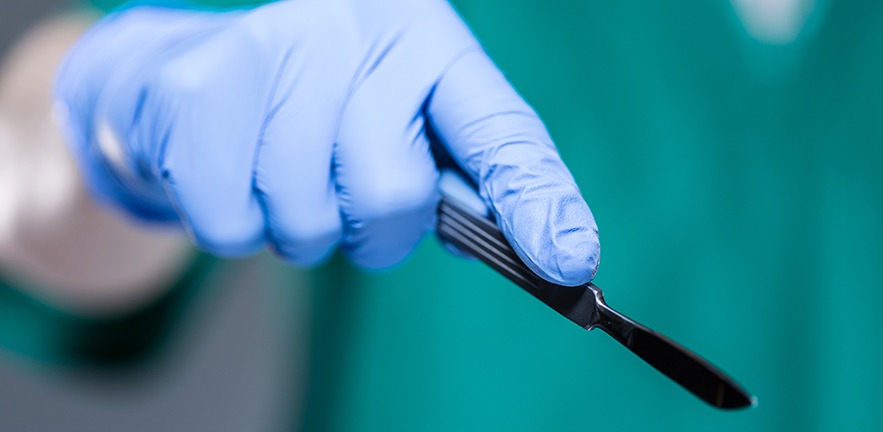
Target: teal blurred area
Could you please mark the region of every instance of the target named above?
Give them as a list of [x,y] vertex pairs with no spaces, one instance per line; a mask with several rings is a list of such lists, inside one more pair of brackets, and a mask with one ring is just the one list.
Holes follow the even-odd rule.
[[[705,406],[599,332],[585,333],[483,266],[451,257],[435,244],[425,244],[406,265],[389,274],[351,276],[320,289],[331,303],[355,295],[359,300],[349,308],[326,307],[328,321],[346,320],[347,328],[317,332],[317,357],[332,362],[336,380],[314,379],[322,396],[308,412],[313,430],[549,430],[810,431],[883,429],[879,392],[883,385],[881,329],[883,242],[883,55],[883,3],[841,0],[808,13],[806,26],[791,41],[771,43],[750,35],[729,1],[664,2],[464,0],[455,3],[506,75],[543,117],[595,214],[601,231],[602,261],[597,280],[612,305],[671,336],[712,360],[759,397],[758,408],[726,414]],[[322,358],[322,340],[344,336],[351,341]]]
[[[390,272],[365,274],[338,260],[308,275],[261,261],[259,269],[235,278],[236,267],[220,262],[214,284],[260,285],[268,294],[243,313],[247,289],[227,302],[223,330],[241,329],[236,322],[260,322],[280,301],[311,302],[310,307],[288,306],[311,319],[309,349],[289,334],[283,349],[277,332],[258,340],[248,331],[217,336],[216,349],[200,358],[217,373],[195,381],[185,398],[208,401],[186,412],[163,401],[137,421],[154,421],[166,408],[182,418],[236,412],[238,402],[229,387],[199,387],[219,377],[230,378],[234,389],[260,378],[262,404],[290,403],[288,409],[253,406],[228,428],[280,423],[276,421],[244,421],[245,415],[284,415],[294,429],[317,431],[581,430],[776,431],[883,431],[879,392],[883,387],[883,272],[883,2],[855,0],[805,1],[804,23],[787,40],[759,38],[731,2],[699,0],[668,2],[593,0],[456,0],[455,5],[518,90],[539,111],[594,212],[601,231],[602,263],[596,280],[612,306],[703,354],[759,397],[757,408],[725,413],[706,406],[600,332],[584,332],[481,264],[453,257],[431,238],[403,265]],[[185,344],[197,345],[206,329],[170,337],[163,364],[187,358]],[[278,360],[297,362],[308,356],[305,382],[247,369],[271,363],[282,374],[296,375]],[[243,353],[234,336],[263,347],[247,364],[224,356]],[[204,6],[243,6],[236,0],[196,2]],[[4,339],[4,363],[19,358]],[[101,0],[94,4],[110,9],[120,2]],[[91,407],[79,419],[106,412]],[[3,418],[21,414],[0,409]],[[278,396],[284,384],[290,396]],[[137,405],[144,395],[126,401]]]

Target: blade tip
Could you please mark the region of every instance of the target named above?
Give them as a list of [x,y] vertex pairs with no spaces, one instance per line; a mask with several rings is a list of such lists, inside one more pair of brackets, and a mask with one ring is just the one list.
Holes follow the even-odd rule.
[[758,400],[756,396],[743,396],[743,397],[723,403],[716,406],[719,408],[725,410],[730,410],[753,409],[758,406]]

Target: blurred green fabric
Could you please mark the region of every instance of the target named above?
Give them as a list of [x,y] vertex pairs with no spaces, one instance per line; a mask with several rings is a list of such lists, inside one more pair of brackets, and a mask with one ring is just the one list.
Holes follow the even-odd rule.
[[749,38],[728,2],[457,1],[457,5],[498,64],[543,117],[595,213],[601,231],[602,263],[597,280],[611,304],[704,354],[759,396],[758,409],[725,414],[704,406],[601,333],[585,333],[477,263],[459,261],[428,241],[404,266],[386,275],[356,276],[321,288],[329,298],[355,296],[349,308],[323,319],[347,323],[334,331],[327,325],[319,327],[316,343],[344,337],[350,342],[317,364],[333,364],[334,390],[310,412],[319,430],[718,430],[883,430],[878,391],[883,387],[883,317],[877,312],[883,305],[883,179],[880,168],[883,156],[883,3],[842,1],[831,6],[817,30],[787,46],[766,46]]
[[760,398],[758,408],[728,414],[707,407],[600,332],[585,333],[479,263],[459,260],[430,238],[399,268],[380,274],[365,274],[338,260],[312,274],[315,305],[309,396],[303,429],[320,431],[583,430],[775,431],[883,430],[879,392],[883,387],[883,314],[883,169],[883,3],[845,0],[831,4],[795,42],[777,47],[750,39],[729,2],[693,0],[670,2],[458,0],[456,6],[512,82],[543,117],[596,216],[601,232],[603,262],[596,280],[614,307],[669,335],[715,362]]
[[[759,396],[757,409],[725,414],[703,405],[601,333],[586,334],[480,264],[456,260],[429,241],[402,267],[388,274],[367,276],[349,272],[337,283],[317,287],[331,304],[316,331],[317,367],[328,369],[313,383],[321,397],[309,414],[314,430],[696,430],[883,430],[878,393],[883,386],[883,319],[877,311],[883,304],[883,177],[879,171],[883,156],[883,3],[842,1],[831,6],[819,27],[788,46],[766,46],[749,38],[728,2],[457,1],[457,5],[498,64],[543,117],[595,213],[601,231],[602,263],[597,280],[612,305],[704,354]],[[348,343],[323,353],[324,344],[344,338]]]

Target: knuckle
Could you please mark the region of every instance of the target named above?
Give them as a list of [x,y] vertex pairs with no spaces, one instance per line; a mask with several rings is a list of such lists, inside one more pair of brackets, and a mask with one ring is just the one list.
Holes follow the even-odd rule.
[[429,181],[418,181],[406,178],[397,178],[393,176],[378,176],[370,181],[363,182],[359,187],[359,201],[353,203],[353,209],[358,215],[360,219],[370,220],[383,218],[400,213],[409,213],[432,206],[437,202],[438,198],[435,182]]
[[348,222],[349,231],[346,240],[346,252],[350,259],[359,266],[370,269],[380,269],[389,267],[403,260],[414,248],[431,225],[434,218],[438,195],[431,182],[429,185],[411,182],[398,182],[388,184],[376,183],[362,196],[363,202],[355,203]]
[[178,176],[179,170],[174,163],[165,163],[162,168],[162,178],[163,186],[180,216],[187,234],[195,245],[206,252],[225,257],[239,257],[251,254],[262,248],[265,241],[263,220],[246,212],[238,211],[237,206],[226,203],[220,198],[224,188],[217,190],[208,190],[193,182],[193,178],[185,175]]
[[320,2],[279,2],[268,4],[253,10],[235,22],[234,28],[251,41],[259,45],[276,44],[280,40],[293,40],[308,36],[314,43],[316,38],[323,38],[346,29],[341,22],[341,16],[346,16],[345,11],[338,9],[349,7],[347,3],[341,3],[335,8],[330,8]]
[[200,248],[214,254],[227,257],[237,257],[250,254],[260,249],[263,245],[263,228],[244,222],[237,223],[225,220],[213,220],[209,219],[193,223],[190,228],[194,243]]
[[326,257],[340,239],[342,230],[338,221],[325,218],[317,220],[301,220],[291,219],[281,223],[277,221],[268,224],[268,229],[274,251],[286,260],[295,264],[303,266],[311,266],[316,264]]

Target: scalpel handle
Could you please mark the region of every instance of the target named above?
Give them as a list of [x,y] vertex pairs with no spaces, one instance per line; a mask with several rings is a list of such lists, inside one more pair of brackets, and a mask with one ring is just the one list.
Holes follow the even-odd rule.
[[574,287],[563,287],[548,282],[539,277],[521,261],[497,227],[495,223],[477,214],[453,200],[445,197],[440,204],[437,233],[442,240],[449,242],[482,261],[550,307],[585,329],[591,329],[598,319],[595,296],[593,291],[586,286]]

